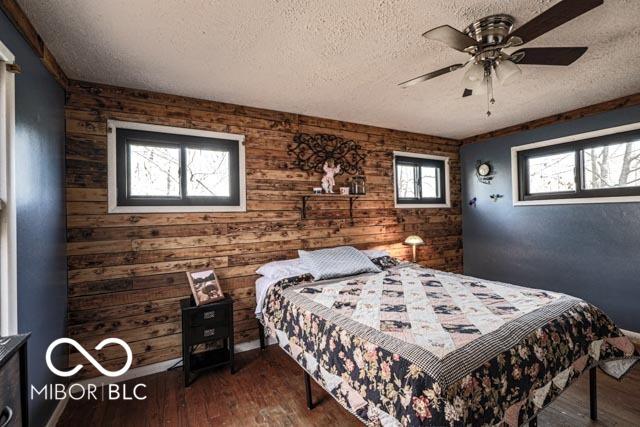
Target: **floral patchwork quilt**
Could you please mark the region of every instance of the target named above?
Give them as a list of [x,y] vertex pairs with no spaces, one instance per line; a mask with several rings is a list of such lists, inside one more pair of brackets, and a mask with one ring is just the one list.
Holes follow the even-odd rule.
[[640,358],[633,345],[603,312],[582,300],[563,294],[521,287],[423,268],[414,264],[401,264],[391,258],[378,261],[385,269],[380,273],[316,282],[308,275],[282,280],[271,288],[264,303],[262,321],[270,334],[275,336],[281,347],[321,384],[342,405],[366,424],[387,426],[404,425],[456,426],[471,425],[521,425],[534,416],[585,370],[598,366],[618,379]]

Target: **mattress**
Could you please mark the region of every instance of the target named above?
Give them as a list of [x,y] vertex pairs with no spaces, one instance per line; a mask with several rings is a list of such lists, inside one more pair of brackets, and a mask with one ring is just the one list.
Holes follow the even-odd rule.
[[343,406],[366,424],[390,426],[399,425],[520,425],[536,415],[585,370],[597,366],[618,379],[639,359],[634,346],[603,312],[580,299],[563,294],[527,288],[429,269],[389,258],[381,263],[385,269],[380,273],[316,282],[307,275],[281,280],[267,289],[262,308],[262,321],[268,333],[276,338],[281,347]]

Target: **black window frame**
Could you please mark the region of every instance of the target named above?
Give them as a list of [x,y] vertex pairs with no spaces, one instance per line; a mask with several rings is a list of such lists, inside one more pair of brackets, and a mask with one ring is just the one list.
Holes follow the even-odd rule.
[[[529,149],[517,150],[518,196],[518,201],[536,201],[566,199],[583,199],[611,197],[640,196],[640,186],[593,189],[586,189],[584,185],[585,181],[584,158],[583,150],[591,148],[622,144],[633,139],[640,139],[640,130],[631,130],[633,131],[622,132],[569,142]],[[528,159],[548,155],[564,153],[573,152],[575,156],[574,181],[576,191],[551,192],[530,194],[529,189]]]
[[[236,140],[168,133],[144,130],[116,128],[116,172],[117,206],[205,206],[240,207],[241,202],[240,161],[240,141]],[[129,148],[131,144],[150,146],[180,148],[180,165],[179,169],[180,183],[180,196],[176,197],[156,196],[130,196],[130,167]],[[187,189],[186,150],[189,148],[212,149],[229,152],[230,178],[230,193],[229,197],[221,196],[187,196]]]
[[[414,157],[407,155],[394,155],[395,201],[397,205],[447,205],[447,190],[446,159],[438,159],[418,157]],[[399,189],[398,168],[401,165],[414,166],[414,171],[415,193],[418,197],[410,198],[401,198]],[[438,171],[436,178],[438,182],[437,185],[439,189],[440,197],[432,198],[422,197],[422,188],[421,167],[435,167]]]

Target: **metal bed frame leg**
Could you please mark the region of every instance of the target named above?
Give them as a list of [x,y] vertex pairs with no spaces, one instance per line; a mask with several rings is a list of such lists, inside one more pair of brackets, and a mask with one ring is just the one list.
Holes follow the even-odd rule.
[[593,366],[589,371],[590,395],[590,416],[591,420],[597,420],[597,380],[596,371],[597,367]]
[[[596,421],[597,419],[597,365],[589,369],[589,388],[590,410],[590,416],[591,420]],[[529,420],[528,427],[537,427],[537,416]]]
[[264,327],[260,321],[258,320],[259,339],[260,343],[260,349],[263,350],[266,348],[265,338],[265,334]]
[[305,384],[306,398],[307,406],[309,410],[312,410],[314,406],[313,403],[312,399],[311,382],[310,376],[305,370],[304,373],[304,378]]
[[[596,421],[597,419],[597,365],[589,369],[589,388],[590,410],[590,416],[591,420]],[[537,427],[537,415],[528,422],[529,427]]]

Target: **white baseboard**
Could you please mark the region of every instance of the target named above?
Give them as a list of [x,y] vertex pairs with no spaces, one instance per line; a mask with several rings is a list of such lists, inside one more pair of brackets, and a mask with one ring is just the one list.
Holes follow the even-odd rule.
[[[259,348],[260,344],[259,340],[252,340],[254,341],[250,341],[235,345],[234,347],[235,353],[239,353]],[[267,341],[267,345],[277,344],[275,338],[270,337],[266,337]]]

